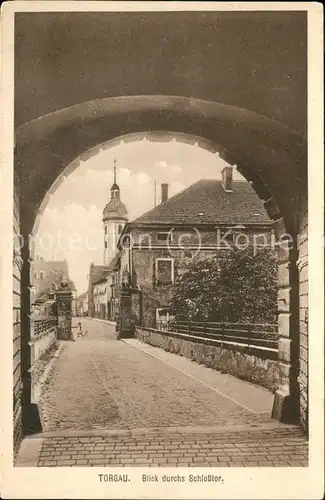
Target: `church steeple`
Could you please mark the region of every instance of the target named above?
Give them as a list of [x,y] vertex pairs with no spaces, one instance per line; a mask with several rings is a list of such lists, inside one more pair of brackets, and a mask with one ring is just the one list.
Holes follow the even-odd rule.
[[111,199],[116,198],[120,199],[120,189],[116,181],[116,160],[114,157],[113,163],[114,161],[113,172],[114,172],[113,175],[114,175],[113,180],[113,184],[111,187]]
[[104,264],[108,265],[111,260],[115,255],[117,250],[117,243],[124,226],[128,219],[128,216],[126,207],[122,202],[120,198],[120,189],[117,183],[116,164],[116,160],[114,157],[113,164],[113,183],[110,189],[111,195],[110,199],[103,211],[104,237]]

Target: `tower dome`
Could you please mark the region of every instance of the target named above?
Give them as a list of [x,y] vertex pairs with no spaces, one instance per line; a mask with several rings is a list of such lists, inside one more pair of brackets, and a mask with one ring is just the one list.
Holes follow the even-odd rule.
[[111,193],[111,198],[105,207],[103,211],[103,221],[112,220],[122,220],[127,221],[127,210],[125,204],[121,201],[120,196],[120,189],[116,181],[116,162],[114,159],[114,181],[110,189]]
[[103,211],[103,221],[110,220],[121,219],[127,221],[127,210],[125,204],[118,198],[111,198],[111,199],[105,207]]

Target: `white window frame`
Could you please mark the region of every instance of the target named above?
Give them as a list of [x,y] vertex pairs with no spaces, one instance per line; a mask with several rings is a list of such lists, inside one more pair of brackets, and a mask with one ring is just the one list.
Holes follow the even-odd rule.
[[167,285],[174,285],[174,259],[172,258],[164,258],[158,257],[160,258],[156,258],[155,263],[155,279],[158,285],[160,286],[164,286],[164,284],[163,283],[159,283],[158,270],[158,264],[160,261],[164,262],[168,261],[171,262],[171,283]]
[[[162,242],[173,242],[173,232],[171,231],[160,231],[156,233],[157,235],[157,241]],[[158,237],[158,235],[165,235],[166,237],[166,239],[164,240],[160,240]]]
[[159,311],[166,310],[167,310],[166,315],[166,321],[169,322],[170,313],[168,309],[170,308],[167,307],[158,307],[160,308],[156,308],[156,321],[157,323],[162,320],[159,319]]

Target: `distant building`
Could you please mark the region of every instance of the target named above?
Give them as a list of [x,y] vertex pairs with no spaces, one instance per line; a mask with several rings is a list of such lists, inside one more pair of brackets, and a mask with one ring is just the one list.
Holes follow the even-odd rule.
[[262,239],[269,238],[272,224],[261,201],[247,181],[234,181],[232,177],[232,167],[225,167],[222,173],[222,180],[201,180],[168,200],[168,184],[162,184],[162,203],[133,221],[126,224],[120,238],[118,245],[121,252],[121,264],[120,275],[129,274],[132,290],[139,290],[140,300],[135,300],[136,304],[135,316],[149,326],[170,320],[170,302],[173,292],[173,286],[177,278],[196,260],[201,260],[221,252],[229,251],[229,246],[244,237],[250,241],[258,235]]
[[92,264],[90,271],[91,280],[89,281],[88,302],[91,306],[88,305],[89,311],[89,316],[102,319],[116,319],[119,309],[119,303],[118,294],[120,279],[120,254],[118,253],[111,261],[110,266],[97,266]]
[[95,313],[94,290],[95,284],[99,282],[104,278],[106,278],[108,271],[108,266],[100,265],[96,265],[92,263],[90,266],[89,274],[88,293],[88,317],[96,317]]
[[58,261],[55,260],[47,261],[43,257],[38,256],[31,262],[31,285],[32,283],[31,300],[32,304],[46,294],[52,290],[59,287],[61,281],[65,280],[73,294],[72,309],[72,314],[75,315],[75,304],[76,288],[74,282],[70,279],[69,274],[68,262],[66,260]]
[[76,316],[81,317],[88,316],[88,293],[87,291],[76,297]]

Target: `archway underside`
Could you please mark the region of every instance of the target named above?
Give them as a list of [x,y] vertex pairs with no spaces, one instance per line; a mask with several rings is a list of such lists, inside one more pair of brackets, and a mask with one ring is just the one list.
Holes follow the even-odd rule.
[[251,180],[256,191],[265,200],[267,192],[271,194],[272,202],[266,206],[272,218],[278,218],[279,213],[283,214],[287,229],[293,231],[296,226],[295,214],[300,195],[306,188],[306,146],[304,140],[295,132],[265,117],[249,111],[213,102],[177,97],[155,96],[137,96],[133,97],[111,98],[85,103],[67,108],[34,120],[18,129],[16,137],[15,165],[20,177],[22,192],[21,204],[25,214],[23,232],[29,234],[32,230],[37,213],[46,194],[52,185],[69,164],[86,152],[101,144],[127,134],[145,133],[150,140],[150,131],[154,133],[155,140],[167,132],[195,137],[203,146],[216,151],[230,164],[236,164],[238,169],[246,179]]

